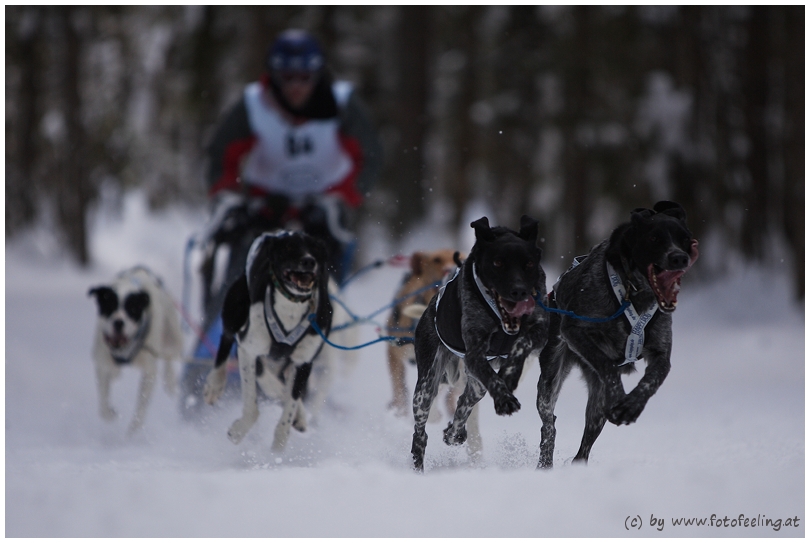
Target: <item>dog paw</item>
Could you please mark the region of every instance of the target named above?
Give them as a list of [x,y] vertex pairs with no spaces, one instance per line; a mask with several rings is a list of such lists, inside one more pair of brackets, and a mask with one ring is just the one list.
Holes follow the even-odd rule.
[[293,428],[299,432],[305,432],[307,429],[307,418],[305,413],[302,407],[301,407],[295,419],[292,424]]
[[451,421],[446,428],[443,433],[443,439],[446,444],[451,446],[456,445],[460,445],[466,442],[467,438],[467,432],[466,427],[462,427],[456,432],[453,431],[453,424]]
[[494,400],[496,414],[503,416],[506,415],[511,415],[519,410],[521,406],[520,403],[514,395],[510,394],[506,394]]
[[228,431],[227,435],[231,442],[235,444],[240,443],[254,423],[251,422],[249,423],[243,419],[237,419],[231,426]]
[[227,376],[223,365],[223,370],[215,369],[208,374],[204,387],[203,394],[204,399],[207,404],[212,405],[218,400],[224,390],[227,380]]
[[635,422],[640,415],[644,408],[645,404],[634,399],[629,396],[620,401],[610,409],[607,417],[610,422],[616,425],[628,425]]

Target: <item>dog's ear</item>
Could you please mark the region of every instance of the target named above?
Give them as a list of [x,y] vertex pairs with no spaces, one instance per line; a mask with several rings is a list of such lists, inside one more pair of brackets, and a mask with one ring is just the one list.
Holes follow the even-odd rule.
[[100,315],[110,316],[118,307],[118,297],[115,291],[111,288],[107,286],[92,287],[88,292],[88,296],[95,296]]
[[269,234],[264,234],[252,242],[246,262],[245,269],[251,300],[254,301],[263,297],[269,278],[271,271],[271,256],[275,242],[277,237]]
[[670,201],[659,201],[654,206],[654,211],[671,216],[685,223],[686,221],[686,213],[683,207],[678,203]]
[[424,272],[423,268],[424,254],[421,252],[414,252],[411,258],[410,263],[411,270],[413,275],[417,277],[421,276]]
[[135,321],[140,321],[144,312],[150,306],[150,297],[148,293],[144,291],[139,291],[130,294],[125,298],[124,307],[125,312]]
[[494,241],[495,237],[491,230],[488,220],[489,219],[485,216],[471,223],[470,225],[475,231],[476,239],[482,241]]
[[461,255],[459,251],[455,251],[453,255],[453,260],[457,267],[459,267],[459,268],[463,266],[463,262],[461,258]]
[[654,211],[646,208],[635,208],[631,213],[631,224],[634,226],[641,226],[646,224],[650,224],[651,218],[655,213]]
[[538,232],[538,221],[532,218],[527,215],[523,215],[520,220],[520,228],[519,237],[534,244],[536,244]]

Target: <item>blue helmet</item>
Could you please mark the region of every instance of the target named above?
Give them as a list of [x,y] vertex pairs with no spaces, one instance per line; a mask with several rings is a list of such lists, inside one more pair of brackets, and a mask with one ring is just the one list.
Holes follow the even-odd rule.
[[307,72],[319,72],[324,64],[324,56],[320,46],[316,39],[306,31],[291,29],[280,34],[269,50],[266,60],[266,67],[271,72],[286,71]]

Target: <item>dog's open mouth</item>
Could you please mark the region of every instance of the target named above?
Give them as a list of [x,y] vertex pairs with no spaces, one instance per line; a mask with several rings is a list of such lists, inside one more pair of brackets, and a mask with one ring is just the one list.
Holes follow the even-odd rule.
[[109,348],[113,350],[119,350],[124,348],[128,346],[130,339],[127,335],[120,333],[114,333],[113,335],[109,335],[105,333],[104,335],[104,339]]
[[677,297],[680,290],[681,282],[682,277],[694,263],[697,259],[699,255],[698,246],[698,241],[693,239],[690,250],[689,263],[686,268],[675,270],[666,270],[661,268],[654,264],[649,265],[647,271],[648,279],[657,299],[659,307],[662,311],[670,313],[676,310],[677,304]]
[[315,284],[316,278],[315,273],[304,271],[288,270],[284,272],[284,279],[288,286],[289,286],[300,293],[305,294],[311,292]]
[[505,299],[493,290],[493,298],[499,311],[504,331],[508,334],[513,335],[519,333],[521,322],[521,316],[530,314],[534,311],[535,302],[532,297],[517,302]]

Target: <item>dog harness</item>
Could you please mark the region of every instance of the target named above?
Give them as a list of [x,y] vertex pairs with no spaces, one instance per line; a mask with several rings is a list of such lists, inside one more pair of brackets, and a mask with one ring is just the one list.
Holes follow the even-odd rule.
[[[457,268],[455,274],[445,285],[441,287],[437,296],[434,325],[438,336],[443,345],[455,355],[463,359],[466,354],[466,347],[463,340],[461,320],[462,314],[460,297],[458,291],[458,277],[461,268]],[[486,313],[493,322],[493,327],[497,324],[497,330],[489,337],[489,347],[485,357],[489,361],[498,358],[507,358],[517,336],[508,334],[504,331],[499,312],[495,303],[478,277],[474,263],[473,266],[473,277],[478,288],[478,292],[491,311]]]
[[300,340],[310,327],[311,322],[308,317],[310,313],[314,313],[314,306],[312,297],[310,300],[310,309],[304,316],[300,323],[290,332],[286,332],[278,321],[277,316],[273,307],[272,296],[272,288],[269,284],[265,292],[264,305],[265,322],[274,339],[278,343],[283,343],[294,347]]
[[[645,311],[640,315],[631,303],[627,307],[624,312],[631,326],[631,330],[628,336],[625,349],[625,361],[618,365],[622,366],[637,361],[643,348],[644,340],[644,330],[646,326],[651,320],[658,308],[658,304],[654,303]],[[620,304],[629,298],[625,288],[618,274],[609,262],[606,261],[607,272],[609,277],[612,289]]]
[[[265,291],[264,306],[265,324],[276,342],[292,346],[297,344],[310,327],[309,313],[314,313],[314,300],[311,296],[300,296],[290,293],[272,273],[271,283]],[[309,300],[310,304],[310,311],[306,313],[301,321],[292,331],[286,332],[278,321],[278,318],[273,307],[272,291],[275,286],[283,295],[294,302],[303,302]],[[287,231],[279,230],[277,231],[263,233],[254,240],[249,250],[245,268],[248,281],[248,286],[250,289],[250,270],[257,255],[263,243],[269,238],[282,238],[293,234]]]

